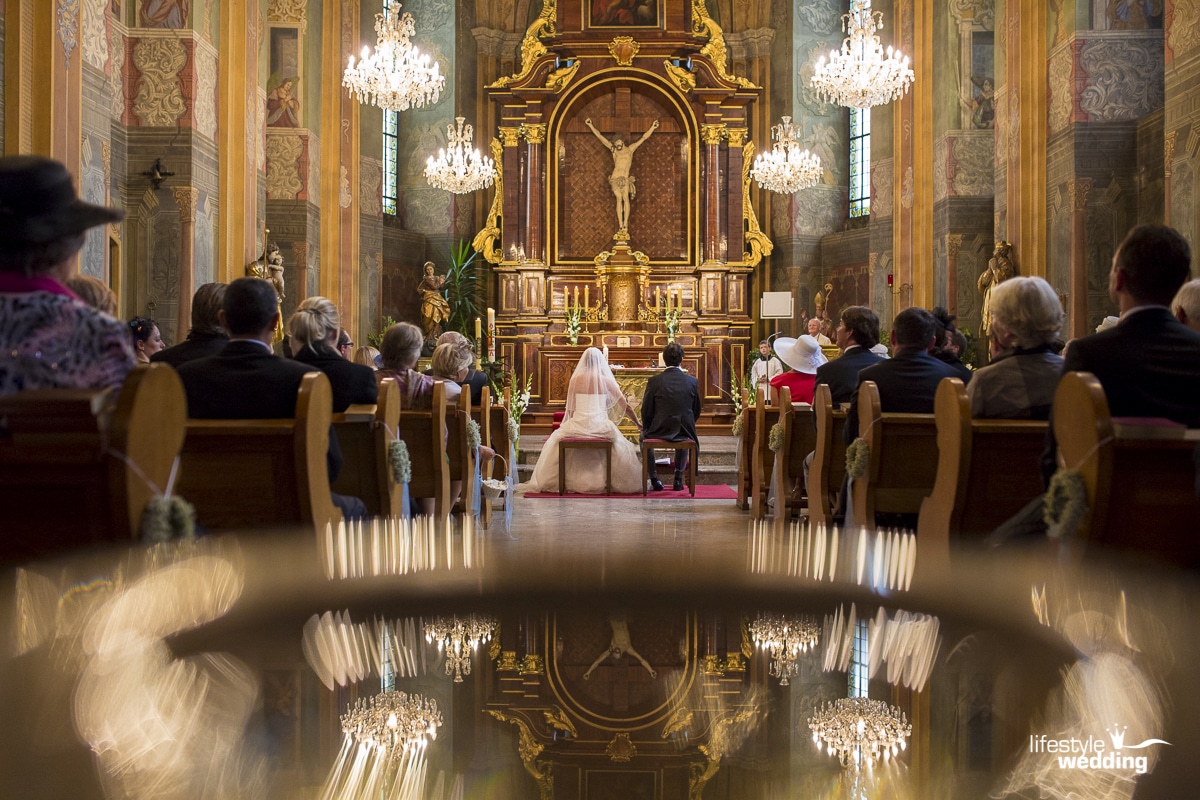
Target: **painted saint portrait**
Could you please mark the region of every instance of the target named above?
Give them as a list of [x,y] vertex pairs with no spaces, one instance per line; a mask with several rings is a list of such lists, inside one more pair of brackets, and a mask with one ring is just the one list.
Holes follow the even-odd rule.
[[283,77],[275,74],[268,80],[266,106],[266,126],[300,128],[300,102],[297,96],[299,76],[289,76]]
[[591,0],[590,23],[592,27],[654,27],[659,24],[660,6],[661,0]]
[[188,27],[189,22],[190,0],[142,0],[140,8],[141,26],[149,28],[169,28],[176,29]]
[[1106,10],[1110,30],[1134,30],[1161,29],[1163,25],[1163,4],[1161,0],[1109,0]]

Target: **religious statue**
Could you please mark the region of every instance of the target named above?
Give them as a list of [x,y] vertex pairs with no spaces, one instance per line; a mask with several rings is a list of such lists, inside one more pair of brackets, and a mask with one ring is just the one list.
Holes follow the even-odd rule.
[[627,233],[630,207],[630,202],[636,195],[635,177],[630,174],[634,152],[659,128],[658,120],[653,121],[649,129],[635,142],[627,147],[621,137],[616,137],[611,141],[601,134],[589,118],[584,122],[613,155],[614,166],[610,178],[610,184],[616,198],[616,207],[619,233]]
[[596,659],[583,676],[583,680],[589,680],[592,673],[605,659],[611,656],[615,660],[619,660],[624,653],[628,653],[639,661],[653,678],[657,678],[657,673],[645,659],[632,646],[627,620],[624,614],[614,613],[608,618],[612,629],[612,638],[609,646]]
[[435,266],[431,260],[424,263],[424,275],[417,288],[422,298],[420,311],[423,331],[427,341],[435,340],[443,333],[442,323],[448,321],[450,314],[450,306],[441,292],[447,276],[435,275]]
[[285,291],[283,259],[280,249],[276,243],[269,243],[260,259],[250,263],[247,267],[246,273],[247,277],[254,277],[266,280],[272,284],[281,302],[286,296]]
[[979,335],[982,340],[990,334],[991,321],[990,316],[990,297],[993,288],[1016,274],[1015,265],[1012,259],[1012,245],[1005,241],[997,241],[992,258],[989,261],[987,267],[978,280],[977,287],[983,298]]

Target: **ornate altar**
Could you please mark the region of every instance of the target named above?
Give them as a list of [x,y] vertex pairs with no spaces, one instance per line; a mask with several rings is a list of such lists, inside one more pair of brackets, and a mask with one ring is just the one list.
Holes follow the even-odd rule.
[[[750,110],[762,89],[729,72],[722,29],[708,17],[703,1],[643,4],[624,15],[616,5],[590,0],[549,0],[524,36],[519,72],[499,78],[487,88],[499,115],[499,131],[491,147],[500,172],[486,225],[473,242],[497,273],[497,329],[500,357],[520,375],[533,374],[533,408],[545,410],[565,401],[565,383],[555,378],[565,360],[573,365],[586,345],[609,345],[615,364],[656,354],[667,341],[664,323],[669,310],[679,321],[676,339],[684,346],[709,403],[723,403],[732,364],[743,364],[750,341],[750,276],[772,245],[760,229],[749,195],[749,168],[754,146],[749,140]],[[563,335],[565,314],[578,307],[587,330],[575,346]]]

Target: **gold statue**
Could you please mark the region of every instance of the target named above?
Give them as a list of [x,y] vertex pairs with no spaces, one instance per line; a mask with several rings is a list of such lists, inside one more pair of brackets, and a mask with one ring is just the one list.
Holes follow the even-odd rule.
[[264,253],[258,260],[250,262],[246,268],[246,276],[257,278],[268,281],[272,285],[276,292],[281,313],[276,326],[275,337],[275,343],[283,342],[284,334],[282,315],[282,303],[285,296],[285,289],[283,259],[280,249],[277,244],[268,241],[269,230],[264,230]]
[[986,269],[979,277],[977,287],[983,298],[979,335],[982,340],[989,336],[991,323],[990,316],[990,297],[993,288],[1017,273],[1012,257],[1012,244],[1002,240],[996,243],[995,249]]
[[441,293],[447,276],[436,275],[434,263],[428,260],[424,265],[424,275],[418,287],[422,297],[420,310],[424,335],[427,341],[435,340],[443,333],[442,323],[448,321],[450,314],[450,306]]

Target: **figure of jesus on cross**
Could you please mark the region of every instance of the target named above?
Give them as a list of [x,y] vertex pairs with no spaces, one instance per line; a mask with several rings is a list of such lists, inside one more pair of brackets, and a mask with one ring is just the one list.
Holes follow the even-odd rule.
[[636,196],[635,178],[631,174],[633,155],[637,148],[649,138],[659,127],[659,120],[654,120],[648,130],[635,142],[627,146],[619,136],[610,141],[595,127],[590,118],[584,121],[587,126],[613,155],[614,167],[610,177],[610,184],[616,198],[616,207],[619,233],[627,234],[631,199]]

